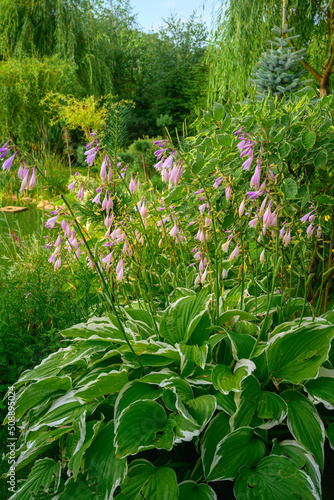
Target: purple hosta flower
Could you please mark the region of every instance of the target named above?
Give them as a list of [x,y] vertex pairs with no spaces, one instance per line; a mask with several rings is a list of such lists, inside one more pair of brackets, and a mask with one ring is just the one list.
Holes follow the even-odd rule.
[[55,243],[55,247],[60,247],[62,242],[61,235],[60,237],[60,232],[59,230],[59,234]]
[[74,191],[77,180],[74,180],[68,187],[69,190]]
[[155,169],[161,172],[163,163],[164,163],[165,157],[164,157],[160,159],[154,166]]
[[174,223],[174,225],[172,229],[171,229],[169,233],[172,237],[177,238],[178,234],[179,236],[179,232],[180,232],[178,227],[176,223]]
[[93,145],[94,143],[95,145],[96,140],[94,139],[93,141],[87,144],[85,148],[86,150],[92,147]]
[[209,204],[206,203],[202,204],[198,207],[201,214],[203,213],[208,206],[208,205]]
[[87,157],[86,160],[85,160],[88,165],[93,165],[96,156],[99,150],[99,143],[96,139],[96,146],[95,146],[84,153]]
[[237,144],[237,148],[241,151],[244,147],[246,143],[246,141],[247,140],[243,139]]
[[280,238],[283,238],[284,237],[284,233],[285,229],[284,226],[280,229],[279,234]]
[[259,217],[256,217],[250,221],[249,224],[250,227],[255,227],[257,224],[259,219],[257,218]]
[[[196,261],[197,260],[200,260],[202,257],[202,251],[197,249],[199,248],[197,247],[196,247],[190,252],[194,253],[194,257]],[[193,252],[197,252],[195,253]]]
[[263,225],[266,226],[267,226],[267,224],[271,219],[272,215],[271,211],[272,201],[270,201],[266,210],[263,216]]
[[208,217],[205,217],[205,224],[206,226],[210,226],[212,223],[212,219]]
[[208,266],[207,265],[204,272],[199,274],[196,278],[194,283],[195,285],[195,286],[200,283],[203,285],[206,279],[208,268]]
[[289,227],[283,238],[283,244],[285,247],[290,243],[291,239],[291,228]]
[[158,246],[161,250],[163,244],[163,240],[161,239],[160,238],[158,245]]
[[162,165],[162,169],[169,170],[172,166],[173,161],[174,157],[174,156],[176,152],[174,149],[172,152],[163,163]]
[[233,259],[238,257],[239,255],[239,247],[238,242],[236,246],[230,255],[229,259],[230,263]]
[[302,217],[300,219],[301,222],[303,223],[307,222],[310,216],[314,211],[313,209],[312,211],[308,213]]
[[102,259],[102,262],[108,266],[110,265],[110,262],[113,254],[115,250],[111,250],[113,251],[109,253],[106,257]]
[[4,158],[8,153],[8,152],[12,149],[7,147],[7,146],[9,142],[8,140],[0,149],[0,158]]
[[251,157],[247,159],[242,165],[244,170],[250,171],[250,169],[253,159],[253,157]]
[[199,265],[199,272],[202,274],[204,270],[204,263],[202,259],[201,258]]
[[158,159],[160,159],[164,153],[165,152],[169,149],[167,148],[163,148],[165,149],[160,149],[156,151],[155,151],[154,155],[157,156]]
[[[128,166],[125,166],[125,168],[124,166],[120,172],[120,176],[123,180],[124,179],[126,172],[128,168]],[[121,164],[116,164],[119,165]]]
[[145,198],[142,202],[141,204],[140,200],[137,204],[137,207],[140,214],[143,219],[146,219],[148,214],[149,213],[145,203]]
[[214,183],[213,186],[215,189],[219,187],[220,183],[223,181],[223,177],[221,176],[217,177],[217,178]]
[[264,191],[260,189],[261,190],[255,191],[250,191],[246,193],[249,197],[251,200],[255,200],[263,194],[264,194]]
[[112,216],[107,215],[105,219],[105,222],[104,223],[107,228],[110,228],[114,219],[114,214],[110,215]]
[[168,141],[167,139],[159,139],[161,140],[154,141],[154,144],[159,146],[160,147],[165,144],[169,142]]
[[69,221],[67,221],[66,226],[64,233],[67,238],[70,238],[72,234],[72,233]]
[[91,260],[90,256],[88,256],[86,257],[87,265],[87,266],[91,268],[92,269],[93,269],[93,265],[94,267],[92,259]]
[[24,169],[25,171],[25,175],[22,181],[20,189],[20,193],[24,193],[22,192],[28,187],[29,181],[30,170],[28,169]]
[[261,263],[263,263],[265,258],[265,250],[263,250],[260,255],[260,258],[259,259]]
[[31,190],[35,187],[36,183],[36,175],[35,170],[36,172],[36,167],[33,167],[33,170],[29,181],[29,185],[28,189]]
[[221,248],[223,252],[227,252],[229,248],[229,246],[233,237],[233,234],[230,234],[228,237],[227,241],[224,244],[223,243]]
[[64,217],[61,223],[61,228],[64,232],[66,229],[66,224],[67,226],[66,220]]
[[50,244],[45,244],[45,246],[49,251],[52,247],[52,245]]
[[61,257],[59,256],[55,262],[54,266],[54,270],[56,271],[60,268],[61,264]]
[[250,158],[253,158],[253,148],[254,144],[250,143],[246,144],[243,151],[241,152],[240,157],[241,158],[242,158],[247,155],[249,159]]
[[203,229],[200,227],[195,238],[196,239],[200,241],[202,243],[204,243],[205,238],[204,235]]
[[132,194],[134,194],[136,190],[136,187],[135,182],[133,178],[133,174],[131,174],[131,179],[129,185],[129,189]]
[[309,222],[313,222],[315,219],[316,215],[315,214],[311,214],[313,215],[310,215],[309,220]]
[[53,254],[52,254],[48,260],[49,263],[51,263],[55,261],[56,256]]
[[322,231],[320,226],[318,226],[316,235],[318,239],[319,238],[322,236]]
[[230,199],[231,195],[231,188],[229,184],[225,189],[225,194],[227,202]]
[[123,280],[124,270],[124,260],[122,259],[120,259],[117,265],[116,270],[116,278],[118,282],[121,282]]
[[59,214],[51,218],[46,221],[45,226],[48,229],[52,229],[54,228],[57,221],[60,215]]
[[260,207],[259,214],[261,217],[264,213],[267,200],[267,195],[262,202]]
[[18,151],[16,151],[13,155],[6,160],[4,162],[2,166],[3,170],[5,170],[9,171],[11,167],[15,157],[18,153]]
[[193,194],[197,194],[195,195],[199,194],[202,194],[204,191],[204,189],[202,188],[198,190]]
[[257,162],[257,165],[254,173],[251,179],[250,183],[250,187],[254,187],[256,189],[254,190],[259,190],[260,185],[261,171],[261,167],[259,159]]
[[95,130],[91,132],[90,135],[91,137],[95,137],[97,134],[97,130],[96,132]]
[[81,254],[81,249],[79,245],[78,247],[75,251],[75,255],[74,253],[76,259],[80,259],[79,258]]
[[234,135],[238,137],[242,132],[244,127],[243,126],[235,132],[234,131]]
[[239,207],[239,216],[240,218],[243,214],[245,210],[245,199],[243,199]]
[[85,194],[84,189],[84,185],[82,182],[78,191],[77,195],[80,201],[83,201],[84,195]]
[[315,229],[315,227],[313,227],[313,223],[311,221],[311,223],[308,227],[306,231],[308,239],[309,238],[311,238]]
[[110,183],[112,180],[112,170],[110,167],[108,170],[107,182]]
[[269,180],[271,177],[271,179],[274,183],[275,179],[275,177],[268,164],[268,167],[269,177],[270,175]]
[[25,167],[21,166],[23,165],[21,163],[20,166],[18,170],[18,178],[21,180],[23,180],[25,176],[29,169],[26,168],[26,164],[25,162]]
[[225,269],[223,269],[222,273],[222,277],[223,279],[227,279],[228,275],[228,271]]
[[108,189],[105,194],[104,200],[102,201],[101,210],[105,210],[107,207],[109,193]]
[[139,190],[141,188],[141,184],[139,178],[137,181],[137,189]]
[[108,159],[107,155],[104,155],[103,158],[102,165],[101,163],[100,177],[103,183],[106,181],[107,177],[107,165]]
[[92,203],[101,204],[100,198],[101,194],[99,191],[92,201]]
[[173,184],[174,184],[176,187],[179,182],[180,179],[183,174],[183,167],[181,163],[176,163],[170,173],[169,180],[169,189],[171,188]]

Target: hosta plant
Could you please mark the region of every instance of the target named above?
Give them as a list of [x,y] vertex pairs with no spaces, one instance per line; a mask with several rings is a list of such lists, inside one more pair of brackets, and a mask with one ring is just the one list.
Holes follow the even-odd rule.
[[[271,330],[264,325],[262,309],[252,296],[245,299],[244,309],[240,310],[240,287],[234,287],[221,298],[218,317],[212,317],[212,296],[205,286],[200,293],[180,287],[171,295],[169,308],[157,311],[154,318],[142,305],[135,303],[119,309],[119,319],[112,315],[91,318],[87,323],[75,325],[61,333],[71,344],[52,354],[32,370],[24,372],[15,386],[17,395],[16,416],[20,436],[16,459],[16,470],[33,464],[28,476],[10,499],[58,499],[177,500],[226,498],[226,481],[232,484],[236,500],[279,498],[321,499],[321,476],[324,466],[324,445],[326,438],[334,447],[334,378],[332,340],[334,334],[333,315],[328,313],[320,318],[299,318],[279,324]],[[274,315],[278,310],[273,297],[267,299],[272,303],[263,305]]]

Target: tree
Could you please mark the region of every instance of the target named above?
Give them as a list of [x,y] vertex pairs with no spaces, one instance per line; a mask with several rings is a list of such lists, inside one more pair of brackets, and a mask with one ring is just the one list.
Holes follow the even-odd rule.
[[[221,98],[228,100],[235,98],[242,99],[250,89],[249,79],[252,69],[264,50],[273,27],[281,24],[283,0],[279,2],[275,0],[222,0],[216,21],[216,25],[209,49],[210,78],[209,83],[209,101]],[[331,76],[334,64],[334,0],[286,0],[286,21],[289,28],[295,27],[295,31],[300,37],[297,41],[293,40],[288,41],[291,47],[295,51],[305,48],[307,52],[302,64],[305,68],[315,79],[314,83],[319,86],[321,96],[329,92]]]

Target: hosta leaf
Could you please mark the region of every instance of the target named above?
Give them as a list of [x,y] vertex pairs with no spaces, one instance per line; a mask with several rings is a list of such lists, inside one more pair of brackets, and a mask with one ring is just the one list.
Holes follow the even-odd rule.
[[[161,405],[154,401],[137,401],[124,411],[120,416],[117,427],[115,429],[115,442],[117,451],[116,453],[118,458],[126,457],[128,455],[133,455],[142,450],[158,447],[158,434],[162,434],[167,421],[167,417],[165,411]],[[171,449],[172,441],[168,444],[167,449]]]
[[59,394],[59,392],[66,392],[71,389],[72,382],[70,376],[64,376],[60,377],[47,377],[29,385],[20,394],[16,403],[15,414],[15,418],[18,419],[31,408],[38,404],[42,400],[53,394]]
[[256,369],[256,365],[250,360],[242,359],[236,363],[233,373],[229,366],[221,365],[216,365],[212,373],[212,382],[215,388],[220,391],[224,394],[227,394],[231,391],[237,392],[241,390],[240,385],[241,381],[247,377]]
[[218,321],[218,325],[222,325],[226,323],[233,321],[231,320],[242,319],[248,321],[256,321],[258,318],[252,314],[246,311],[242,310],[234,309],[232,309],[225,312],[220,315]]
[[285,178],[282,185],[282,189],[287,200],[288,199],[294,199],[296,196],[298,191],[298,187],[296,182],[293,179],[289,178]]
[[52,482],[55,481],[56,485],[55,492],[59,484],[61,469],[61,462],[55,462],[48,458],[47,458],[36,461],[27,479],[21,487],[11,496],[11,500],[32,500],[32,494],[37,495],[41,488],[45,491],[49,489]]
[[207,481],[233,480],[237,477],[239,469],[244,465],[252,467],[265,455],[266,449],[265,445],[262,440],[255,435],[254,430],[248,427],[243,427],[229,434],[216,444],[213,459],[210,464],[206,464],[208,472],[206,476]]
[[324,450],[325,432],[323,423],[314,406],[307,398],[298,392],[293,390],[286,390],[281,395],[288,405],[288,415],[287,422],[289,430],[296,440],[308,451],[313,454],[318,465],[323,469],[324,463]]
[[80,473],[76,480],[76,481],[71,477],[67,483],[64,492],[61,493],[59,497],[56,497],[57,499],[62,500],[85,499],[86,500],[96,500],[96,493],[95,488],[88,485],[86,477]]
[[[233,357],[238,361],[242,359],[248,359],[251,353],[256,341],[255,338],[247,334],[243,334],[235,332],[229,332],[228,334],[231,344]],[[250,323],[249,324],[256,328],[256,326]]]
[[126,476],[127,472],[127,462],[126,458],[117,458],[115,454],[114,437],[114,422],[110,421],[99,433],[87,450],[85,454],[85,467],[88,472],[89,477],[93,480],[97,482],[99,490],[105,499],[112,499],[115,489],[122,483]]
[[278,383],[283,380],[296,384],[316,377],[320,366],[326,360],[329,350],[331,340],[334,334],[334,327],[316,321],[314,322],[305,323],[300,326],[291,327],[291,323],[287,324],[285,332],[284,325],[279,325],[280,333],[275,334],[274,332],[268,343],[267,354],[268,366],[269,370]]
[[321,376],[316,379],[312,380],[305,384],[305,388],[309,396],[309,398],[314,404],[323,403],[326,408],[330,410],[334,410],[334,378],[330,377],[325,377]]
[[326,433],[326,434],[328,438],[330,445],[330,446],[334,451],[334,423],[333,423],[327,428]]
[[205,292],[203,291],[199,294],[181,298],[166,309],[162,316],[160,326],[160,335],[174,345],[183,341],[185,342],[189,339],[208,307],[209,299]]
[[128,375],[126,369],[121,371],[113,371],[107,374],[105,373],[100,374],[95,380],[93,380],[84,386],[79,388],[75,393],[76,396],[85,400],[89,400],[97,398],[112,393],[119,392],[128,381]]
[[183,482],[179,484],[179,495],[178,500],[217,500],[217,496],[210,486],[206,484],[197,484],[196,482],[188,480]]
[[179,354],[176,348],[167,343],[155,341],[156,340],[151,339],[131,343],[136,356],[130,351],[127,345],[120,347],[119,351],[122,355],[125,364],[129,364],[136,367],[140,366],[137,359],[138,355],[143,366],[163,366],[171,364],[175,361],[179,361]]
[[314,132],[310,131],[305,131],[302,135],[301,139],[302,141],[303,146],[307,149],[311,149],[314,145],[316,140],[316,135]]
[[234,399],[234,393],[232,392],[228,393],[230,394],[225,395],[218,391],[215,395],[217,403],[217,409],[223,410],[225,412],[232,416],[236,411],[236,405]]
[[305,472],[298,470],[294,463],[286,457],[272,455],[262,459],[255,469],[250,468],[250,466],[242,467],[240,474],[235,483],[234,493],[237,500],[280,500],[292,498],[300,498],[304,500],[309,500],[320,499],[315,490],[312,491],[312,483],[310,484],[309,479]]
[[175,473],[172,468],[166,467],[156,468],[149,461],[141,459],[143,460],[135,460],[130,466],[128,476],[121,486],[121,493],[117,496],[115,500],[141,500],[145,499],[154,500],[177,500],[179,492]]
[[210,469],[214,458],[216,446],[222,439],[230,433],[229,415],[223,412],[219,412],[212,420],[206,429],[203,437],[201,443],[201,455],[204,473],[205,477],[209,475]]
[[[124,336],[121,330],[114,325],[111,320],[107,317],[91,317],[87,323],[83,323],[75,325],[67,329],[62,331],[61,334],[65,337],[80,339],[86,339],[93,338],[97,340],[100,339],[113,340],[119,343],[125,343],[126,341]],[[126,333],[130,336],[133,341],[133,335],[130,331]]]
[[203,395],[188,401],[185,404],[178,399],[176,404],[178,412],[174,417],[176,423],[176,427],[175,431],[176,435],[176,443],[183,441],[190,441],[195,436],[199,435],[210,420],[216,409],[216,400],[214,396],[208,395]]
[[328,159],[327,153],[324,149],[317,154],[317,155],[315,159],[315,165],[317,168],[321,168],[322,167],[326,164]]
[[291,440],[286,440],[279,443],[275,442],[272,450],[272,455],[283,455],[290,459],[296,466],[299,470],[303,470],[309,477],[313,484],[320,498],[322,498],[321,483],[321,473],[320,469],[318,465],[315,461],[313,456],[304,449],[298,442]]
[[139,401],[146,401],[155,400],[162,396],[162,389],[159,387],[153,387],[149,384],[146,384],[137,380],[129,383],[120,391],[116,401],[114,413],[115,415],[115,420],[116,426],[120,418],[124,411],[130,407],[133,404]]
[[188,345],[182,342],[181,344],[175,344],[180,353],[181,367],[181,373],[184,369],[188,363],[192,363],[194,365],[199,366],[204,369],[207,357],[208,351],[208,344],[198,345]]
[[287,410],[287,406],[285,402],[279,395],[269,391],[262,391],[260,384],[256,378],[252,375],[246,379],[241,383],[241,387],[242,391],[240,397],[236,400],[237,410],[230,420],[230,425],[233,430],[240,427],[247,426],[263,428],[268,429],[277,425],[286,418]]

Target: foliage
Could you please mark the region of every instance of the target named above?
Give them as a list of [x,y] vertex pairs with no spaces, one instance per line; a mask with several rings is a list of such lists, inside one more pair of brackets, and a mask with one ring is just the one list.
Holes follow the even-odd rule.
[[265,50],[272,26],[282,26],[282,3],[286,4],[286,20],[288,28],[293,28],[300,37],[297,41],[289,40],[292,50],[307,49],[307,55],[302,63],[305,68],[314,78],[314,87],[319,85],[321,96],[329,92],[331,71],[334,63],[334,59],[331,50],[333,34],[333,25],[332,21],[334,5],[326,0],[315,1],[303,0],[282,0],[278,2],[274,0],[225,0],[221,3],[217,14],[213,36],[210,43],[208,61],[210,69],[209,88],[208,97],[211,104],[215,100],[223,99],[230,102],[244,98],[249,92],[249,78],[253,68]]
[[[101,155],[99,189],[96,180],[77,178],[68,197],[62,196],[55,214],[45,224],[57,234],[49,260],[57,273],[70,255],[96,272],[106,308],[102,317],[95,316],[62,332],[69,345],[48,356],[40,365],[23,373],[15,385],[17,425],[21,431],[16,458],[16,471],[33,464],[33,469],[11,498],[39,497],[48,491],[54,498],[179,499],[195,496],[216,499],[221,481],[233,482],[235,499],[261,499],[297,496],[308,499],[320,499],[326,439],[332,447],[334,358],[332,343],[334,336],[333,298],[330,286],[333,277],[334,213],[333,173],[330,166],[334,155],[332,136],[333,96],[314,101],[314,90],[306,90],[287,99],[236,103],[227,110],[219,103],[196,120],[197,134],[184,140],[179,151],[167,141],[157,140],[156,167],[167,185],[164,193],[155,193],[149,181],[141,186],[120,162],[114,166],[95,134],[93,141],[94,161]],[[94,225],[84,215],[89,202],[99,221]],[[78,196],[81,208],[74,208]]]

